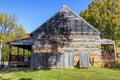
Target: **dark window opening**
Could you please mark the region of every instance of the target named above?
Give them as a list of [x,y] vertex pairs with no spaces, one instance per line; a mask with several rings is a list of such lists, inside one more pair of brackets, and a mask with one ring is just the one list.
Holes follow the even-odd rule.
[[51,46],[51,52],[57,52],[58,50],[58,44],[56,43],[52,43]]

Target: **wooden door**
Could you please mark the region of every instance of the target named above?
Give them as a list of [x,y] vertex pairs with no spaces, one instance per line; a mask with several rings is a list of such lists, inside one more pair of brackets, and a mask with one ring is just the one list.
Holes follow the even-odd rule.
[[89,52],[87,51],[81,51],[80,54],[80,58],[79,67],[89,67],[89,62],[90,64],[89,59]]

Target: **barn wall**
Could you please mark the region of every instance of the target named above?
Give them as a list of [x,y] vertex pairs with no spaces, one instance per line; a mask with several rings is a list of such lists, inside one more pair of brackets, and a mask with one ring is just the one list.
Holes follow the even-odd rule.
[[34,53],[33,56],[34,56],[32,65],[31,65],[33,69],[34,69],[38,68],[36,69],[44,68],[73,68],[74,64],[73,66],[73,59],[74,61],[73,54],[65,53],[67,54],[55,53]]
[[[59,51],[60,52],[65,53],[69,53],[70,52],[75,55],[79,55],[80,57],[80,53],[83,51],[84,53],[84,51],[88,51],[90,55],[89,56],[90,61],[89,59],[91,66],[101,66],[102,59],[101,54],[101,50],[100,37],[97,35],[78,35],[74,34],[76,35],[70,35],[71,42],[70,40],[69,44],[68,42],[65,42],[65,46],[64,47],[60,47],[60,45],[58,49]],[[78,58],[73,58],[77,61]],[[74,62],[74,64],[77,64],[77,62]]]
[[[65,36],[59,36],[61,37],[57,36],[56,39],[57,44],[58,42],[58,51],[61,52],[68,52],[68,53],[72,51],[73,52],[77,52],[77,51],[79,52],[81,50],[89,51],[91,55],[92,54],[99,54],[101,53],[101,49],[100,38],[98,35],[84,35],[76,34],[72,34],[68,36],[67,35],[67,39]],[[43,38],[42,39],[41,35],[37,35],[39,36],[34,37],[34,42],[33,49],[34,47],[34,52],[38,53],[41,52],[51,52],[50,47],[51,47],[51,43],[50,38],[45,37]]]
[[68,52],[76,53],[80,53],[78,52],[82,50],[85,51],[89,51],[90,54],[100,54],[101,51],[100,50],[101,47],[100,42],[100,37],[97,35],[81,35],[73,34],[75,35],[70,35],[69,39],[71,40],[69,42],[65,41],[64,44],[64,46],[59,46],[58,51],[61,52],[67,52],[70,53]]
[[[75,63],[74,60],[74,55],[82,53],[80,52],[83,51],[88,51],[90,55],[90,60],[92,60],[92,62],[94,58],[94,64],[93,66],[99,66],[101,61],[101,57],[100,48],[101,48],[100,41],[100,37],[97,35],[90,35],[84,34],[86,35],[76,34],[72,34],[68,36],[67,35],[67,39],[65,36],[56,37],[57,39],[55,40],[60,40],[56,42],[58,42],[58,52],[56,53],[52,53],[50,49],[51,48],[50,45],[50,40],[47,36],[47,38],[45,37],[41,38],[41,35],[35,36],[34,38],[35,42],[34,40],[33,50],[34,54],[33,52],[33,63],[32,61],[33,68],[73,68]],[[50,61],[51,58],[53,62]]]

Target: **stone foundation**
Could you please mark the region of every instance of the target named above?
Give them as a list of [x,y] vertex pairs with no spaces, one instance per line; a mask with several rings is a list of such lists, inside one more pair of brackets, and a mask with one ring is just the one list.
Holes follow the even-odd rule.
[[101,55],[99,54],[90,54],[90,62],[91,66],[101,67]]

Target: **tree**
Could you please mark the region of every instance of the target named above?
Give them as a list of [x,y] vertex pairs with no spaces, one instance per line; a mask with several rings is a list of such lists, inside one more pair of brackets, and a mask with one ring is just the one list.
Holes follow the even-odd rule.
[[81,12],[80,15],[82,17],[87,21],[101,32],[101,36],[105,38],[117,41],[118,44],[120,44],[120,40],[119,42],[120,38],[120,2],[117,0],[95,0],[89,5],[87,10]]
[[1,48],[2,51],[2,55],[5,56],[6,59],[8,59],[8,52],[9,48],[8,50],[8,45],[6,45],[6,42],[13,41],[13,40],[17,40],[27,37],[25,36],[26,34],[24,28],[20,25],[17,24],[16,21],[17,20],[15,16],[15,15],[8,14],[2,13],[0,13],[0,44],[2,45]]

